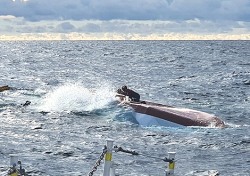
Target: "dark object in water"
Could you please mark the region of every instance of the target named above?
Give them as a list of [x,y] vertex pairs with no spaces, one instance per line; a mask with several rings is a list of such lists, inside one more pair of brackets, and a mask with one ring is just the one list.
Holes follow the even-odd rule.
[[7,85],[3,86],[0,87],[0,92],[2,92],[6,90],[10,90],[11,88]]
[[250,80],[245,80],[243,83],[246,85],[250,85]]
[[25,107],[26,106],[30,105],[32,103],[30,101],[26,101],[24,104],[20,104]]

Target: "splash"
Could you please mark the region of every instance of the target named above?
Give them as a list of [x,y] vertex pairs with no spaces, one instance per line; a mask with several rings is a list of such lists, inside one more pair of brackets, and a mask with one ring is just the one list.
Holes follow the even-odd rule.
[[77,84],[67,84],[56,88],[56,89],[51,92],[49,92],[45,98],[43,100],[40,107],[39,108],[40,111],[52,111],[56,112],[65,111],[92,111],[97,109],[101,109],[107,106],[110,102],[114,101],[114,93],[109,86],[102,86],[104,87],[91,90],[93,89],[88,89],[81,85]]

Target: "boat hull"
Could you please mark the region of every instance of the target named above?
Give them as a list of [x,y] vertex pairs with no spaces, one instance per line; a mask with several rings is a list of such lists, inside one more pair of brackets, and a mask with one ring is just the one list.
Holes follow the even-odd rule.
[[152,126],[156,125],[172,127],[191,126],[217,127],[223,127],[225,126],[224,122],[214,115],[199,111],[185,108],[179,108],[171,106],[145,101],[135,102],[129,101],[122,95],[118,95],[119,101],[125,105],[127,105],[133,108],[134,112],[134,117],[135,117],[139,124],[146,126]]
[[174,127],[184,127],[184,126],[170,121],[155,117],[150,115],[134,112],[133,115],[138,123],[142,126],[147,126],[145,127],[152,126],[157,126]]

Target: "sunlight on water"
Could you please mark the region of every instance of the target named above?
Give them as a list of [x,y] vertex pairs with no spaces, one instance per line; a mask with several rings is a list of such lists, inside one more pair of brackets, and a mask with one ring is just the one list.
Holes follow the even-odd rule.
[[86,88],[82,85],[76,84],[65,84],[65,85],[58,87],[54,90],[51,92],[49,92],[43,100],[39,108],[37,108],[41,111],[53,111],[57,112],[64,111],[92,111],[96,109],[101,109],[108,105],[110,102],[114,101],[114,93],[111,89],[110,87],[106,86],[101,88],[91,89]]

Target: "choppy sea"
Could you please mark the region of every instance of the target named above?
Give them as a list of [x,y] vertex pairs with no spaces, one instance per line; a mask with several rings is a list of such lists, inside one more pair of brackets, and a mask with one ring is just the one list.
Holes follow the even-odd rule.
[[[120,152],[114,153],[112,159],[115,163],[116,173],[121,176],[154,176],[165,175],[167,163],[161,160],[168,156],[168,152],[176,152],[175,176],[210,176],[214,175],[227,176],[250,176],[250,41],[0,41],[0,86],[9,85],[13,89],[0,92],[0,176],[6,175],[9,167],[10,154],[16,154],[29,175],[40,176],[73,176],[88,175],[97,160],[102,152],[107,139],[113,139],[115,145],[141,154],[136,156]],[[227,128],[199,127],[192,127],[176,128],[156,126],[147,127],[139,125],[134,118],[131,110],[120,106],[114,97],[115,91],[125,84],[139,93],[142,99],[179,107],[189,108],[215,114],[227,124]],[[102,175],[103,162],[92,175]],[[27,101],[31,101],[30,105],[26,107],[22,106]]]

